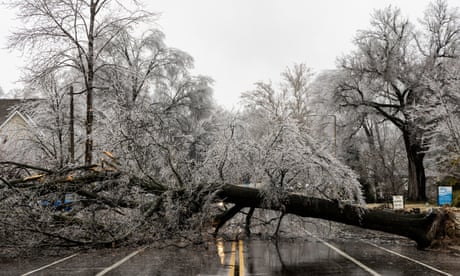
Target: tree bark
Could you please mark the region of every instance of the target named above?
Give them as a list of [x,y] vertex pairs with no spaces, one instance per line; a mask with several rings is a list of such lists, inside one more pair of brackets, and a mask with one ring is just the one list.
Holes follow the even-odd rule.
[[[372,169],[371,173],[368,173],[368,177],[367,184],[368,182],[367,193],[366,202],[377,202],[378,198],[377,189],[379,182],[378,165],[378,161],[374,160],[377,158],[372,158],[369,165]],[[370,151],[372,154],[376,154],[381,155],[381,153],[377,151],[377,148],[375,144],[375,140],[373,132],[373,126],[369,124],[365,119],[362,125],[363,129],[365,133]],[[376,126],[376,132],[378,129]]]
[[86,81],[87,96],[86,99],[86,130],[85,153],[85,165],[89,165],[92,163],[93,143],[93,139],[92,135],[94,115],[93,110],[94,71],[94,38],[94,28],[97,2],[91,1],[90,8],[90,12],[88,38],[88,44],[87,67],[87,72],[85,77]]
[[[303,217],[308,217],[324,219],[368,229],[381,231],[406,237],[415,241],[419,248],[425,248],[431,245],[435,238],[440,225],[443,220],[443,214],[437,211],[433,211],[427,214],[408,214],[396,213],[391,211],[367,209],[354,205],[348,205],[335,201],[324,199],[308,197],[297,194],[288,194],[286,203],[283,203],[283,207],[272,206],[268,208],[263,204],[262,195],[259,190],[252,188],[229,185],[224,185],[219,193],[219,197],[226,202],[235,204],[235,208],[232,211],[240,210],[245,207],[270,209]],[[231,218],[227,212],[226,216],[221,216],[217,218],[217,224],[220,228],[225,222]]]
[[70,108],[69,133],[69,148],[70,162],[73,164],[75,161],[75,147],[74,128],[74,91],[73,86],[70,86],[69,90],[70,102]]
[[240,212],[243,207],[245,206],[236,204],[236,205],[229,209],[224,212],[217,217],[215,219],[215,225],[214,223],[215,230],[214,234],[217,234],[219,230],[225,223],[226,222],[236,215],[239,211]]
[[255,209],[254,207],[251,207],[247,215],[246,214],[245,225],[245,234],[249,237],[251,234],[250,225],[251,227],[251,220],[254,213]]
[[404,133],[404,139],[408,161],[408,192],[407,196],[408,200],[415,201],[427,201],[426,192],[426,181],[425,170],[423,162],[425,154],[423,153],[423,149],[421,145],[416,141],[412,141],[410,133]]

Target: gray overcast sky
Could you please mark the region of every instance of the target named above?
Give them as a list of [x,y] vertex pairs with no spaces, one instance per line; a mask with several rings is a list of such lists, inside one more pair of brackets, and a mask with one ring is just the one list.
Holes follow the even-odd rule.
[[[407,16],[414,22],[419,18],[430,1],[424,0],[287,0],[147,0],[149,10],[161,13],[158,23],[161,30],[165,33],[167,45],[186,51],[195,58],[194,73],[210,76],[215,80],[214,93],[218,103],[229,108],[237,103],[240,93],[252,89],[255,82],[263,80],[278,81],[280,74],[286,67],[296,63],[304,62],[316,72],[334,68],[337,57],[353,49],[352,40],[357,30],[369,28],[370,14],[375,10],[391,5],[401,8],[403,14]],[[13,82],[20,77],[19,68],[22,62],[17,53],[12,53],[2,48],[0,52],[0,59],[3,65],[0,74],[0,86],[6,91],[19,86]],[[0,43],[4,48],[7,34],[15,27],[14,14],[3,7],[0,11]],[[460,6],[460,0],[448,0],[450,7]]]

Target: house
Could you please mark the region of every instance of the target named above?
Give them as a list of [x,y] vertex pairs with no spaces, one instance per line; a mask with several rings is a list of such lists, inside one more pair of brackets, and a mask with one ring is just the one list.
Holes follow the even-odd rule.
[[31,119],[24,113],[26,112],[20,110],[20,104],[24,102],[24,100],[16,99],[0,99],[0,160],[17,161],[32,161],[35,159],[29,150],[31,143],[31,139],[32,132],[30,131],[33,124]]
[[17,109],[17,105],[21,103],[21,100],[15,99],[0,99],[0,144],[5,144],[16,135],[19,129],[23,129],[27,127],[29,123],[26,117]]
[[19,99],[0,99],[0,126],[2,126],[6,120],[10,117],[10,114],[13,108],[18,105],[22,101]]

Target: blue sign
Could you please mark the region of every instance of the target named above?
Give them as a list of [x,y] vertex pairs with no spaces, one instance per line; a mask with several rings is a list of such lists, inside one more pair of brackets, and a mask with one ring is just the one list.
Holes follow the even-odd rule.
[[438,205],[441,206],[448,204],[446,205],[451,205],[453,200],[453,197],[452,186],[438,186]]

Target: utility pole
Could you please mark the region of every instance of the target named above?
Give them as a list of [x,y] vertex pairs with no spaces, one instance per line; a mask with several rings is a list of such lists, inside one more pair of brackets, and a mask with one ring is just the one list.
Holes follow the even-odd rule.
[[70,162],[73,163],[75,162],[75,150],[74,131],[74,95],[73,86],[70,86],[69,92],[70,98],[70,112],[69,131],[70,140],[69,144]]

